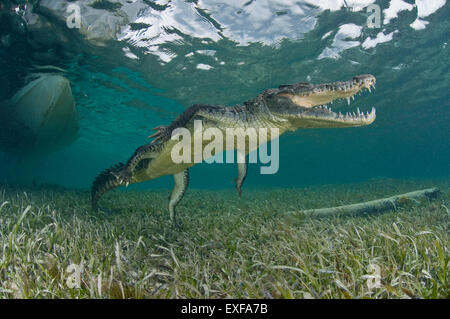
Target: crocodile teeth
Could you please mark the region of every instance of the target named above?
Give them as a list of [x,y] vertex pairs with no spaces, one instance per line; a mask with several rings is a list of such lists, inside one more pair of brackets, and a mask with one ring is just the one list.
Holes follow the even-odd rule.
[[372,119],[375,117],[376,113],[376,110],[373,106],[372,109],[370,113],[368,111],[366,117],[368,119]]
[[369,85],[368,90],[371,94],[371,87]]
[[347,102],[350,107],[350,97],[347,97]]

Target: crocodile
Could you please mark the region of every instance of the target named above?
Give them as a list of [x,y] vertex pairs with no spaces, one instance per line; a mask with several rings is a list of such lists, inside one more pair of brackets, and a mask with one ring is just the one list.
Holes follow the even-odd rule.
[[[101,172],[94,180],[91,193],[92,209],[107,211],[98,205],[100,197],[106,192],[117,187],[146,181],[166,175],[174,175],[174,187],[169,198],[168,208],[171,221],[178,226],[175,208],[182,198],[187,188],[189,180],[189,167],[196,165],[195,161],[178,163],[172,160],[171,153],[178,141],[172,136],[178,128],[184,128],[193,133],[196,120],[202,120],[202,130],[213,127],[223,131],[227,128],[263,128],[278,128],[278,134],[271,134],[267,140],[271,140],[286,132],[304,128],[338,128],[364,126],[373,123],[376,117],[375,108],[366,113],[359,111],[344,114],[333,112],[329,104],[341,99],[347,100],[348,104],[358,94],[375,88],[376,79],[372,74],[357,75],[347,81],[319,84],[314,84],[302,82],[290,85],[282,85],[277,88],[267,89],[261,93],[255,98],[231,107],[217,105],[195,104],[188,108],[169,125],[155,127],[156,133],[151,135],[152,141],[138,148],[126,163],[119,163]],[[245,149],[237,149],[243,156],[244,160],[238,161],[238,175],[236,179],[236,188],[240,197],[242,185],[247,175],[248,155],[252,150],[246,143]],[[225,144],[222,150],[229,150]],[[232,142],[234,150],[236,144]],[[202,140],[201,145],[205,147]]]

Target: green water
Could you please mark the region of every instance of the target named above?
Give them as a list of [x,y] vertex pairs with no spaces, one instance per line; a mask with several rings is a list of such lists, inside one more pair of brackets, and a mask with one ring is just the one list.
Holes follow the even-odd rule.
[[[264,30],[264,26],[255,26],[254,41],[239,43],[239,38],[250,32],[243,21],[241,32],[238,23],[220,27],[233,19],[233,14],[227,19],[226,10],[220,15],[210,8],[204,18],[210,21],[209,27],[221,29],[219,38],[189,34],[175,25],[169,34],[176,34],[179,39],[159,44],[159,50],[171,56],[170,62],[124,41],[109,42],[105,47],[78,46],[68,54],[60,54],[57,40],[46,48],[29,48],[26,44],[2,48],[0,57],[3,83],[2,98],[9,97],[19,88],[28,67],[37,61],[31,53],[52,51],[58,57],[53,64],[66,70],[65,76],[70,80],[80,118],[78,136],[73,144],[50,154],[32,155],[16,155],[5,151],[0,153],[0,180],[10,184],[37,184],[46,183],[78,188],[89,188],[95,175],[112,164],[127,160],[136,148],[146,143],[153,127],[169,123],[186,108],[195,103],[232,105],[246,101],[266,89],[283,84],[307,81],[317,83],[352,79],[353,75],[370,73],[377,77],[376,91],[369,95],[365,93],[352,102],[351,112],[358,106],[362,111],[377,108],[377,119],[371,126],[356,128],[299,130],[280,137],[280,169],[276,175],[259,175],[259,164],[251,164],[244,187],[286,187],[363,181],[374,178],[425,179],[448,179],[450,175],[449,87],[450,83],[448,33],[450,29],[448,3],[423,19],[429,22],[424,29],[416,30],[409,25],[417,19],[418,8],[402,11],[388,23],[373,29],[366,27],[367,12],[349,12],[344,7],[339,10],[321,10],[309,4],[298,22],[287,5],[288,14],[278,12],[273,19],[285,16],[290,26],[286,32]],[[191,168],[191,188],[219,188],[232,187],[237,168],[232,164],[201,164]],[[345,41],[359,41],[359,45],[338,52],[339,58],[318,58],[327,48],[336,49],[336,36],[340,26],[350,23],[361,28],[359,36]],[[385,35],[392,33],[392,40],[366,49],[361,45],[368,37],[375,38],[381,31]],[[172,181],[169,176],[133,187],[156,188],[171,187]],[[348,111],[346,102],[333,105],[333,111]],[[138,60],[124,56],[123,47],[129,47]],[[389,7],[390,1],[377,1],[383,10]],[[242,5],[243,12],[251,12]],[[202,65],[211,66],[207,71]]]

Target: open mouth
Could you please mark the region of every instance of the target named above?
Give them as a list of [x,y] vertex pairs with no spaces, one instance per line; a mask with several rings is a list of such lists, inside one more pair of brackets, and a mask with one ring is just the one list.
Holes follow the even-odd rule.
[[294,103],[304,110],[297,115],[301,118],[314,120],[314,118],[343,124],[347,126],[372,124],[376,117],[376,112],[375,108],[365,113],[360,111],[359,106],[355,112],[337,113],[332,111],[331,104],[336,101],[343,100],[350,106],[356,95],[360,95],[367,90],[370,94],[375,87],[376,78],[372,75],[359,75],[348,81],[313,85],[315,84],[301,83],[289,86],[284,86],[280,87],[280,95],[288,98]]
[[[329,98],[337,97],[329,102],[332,105],[334,101],[345,100],[349,107],[354,100],[356,95],[360,95],[366,91],[370,93],[375,89],[376,78],[370,75],[365,75],[356,77],[349,81],[341,83],[337,83],[329,88],[322,89],[325,95],[328,93]],[[323,105],[313,106],[313,108],[330,114],[334,119],[346,122],[356,122],[354,123],[362,122],[366,124],[372,123],[376,117],[376,110],[373,106],[371,110],[365,113],[360,111],[359,106],[355,112],[347,112],[344,114],[340,112],[336,113],[331,110],[333,109],[327,105],[329,104],[321,104]]]

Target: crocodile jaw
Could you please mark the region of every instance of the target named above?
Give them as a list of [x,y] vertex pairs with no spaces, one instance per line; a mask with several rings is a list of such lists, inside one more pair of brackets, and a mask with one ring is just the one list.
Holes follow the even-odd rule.
[[356,112],[343,114],[334,112],[326,105],[340,99],[347,100],[348,106],[355,95],[365,90],[371,92],[371,88],[375,88],[376,78],[371,75],[359,75],[348,81],[322,84],[317,84],[301,83],[281,86],[277,89],[268,90],[268,97],[272,106],[271,111],[281,117],[289,121],[291,130],[302,128],[350,127],[368,125],[374,122],[376,115],[375,107],[370,112],[364,113],[357,109]]
[[320,107],[317,109],[308,109],[300,113],[294,118],[289,119],[294,130],[301,128],[323,128],[346,127],[352,127],[369,125],[375,121],[376,117],[376,111],[373,107],[371,111],[366,113],[362,112],[361,113],[358,107],[356,114],[355,112],[344,115],[341,113],[336,113],[325,107]]

